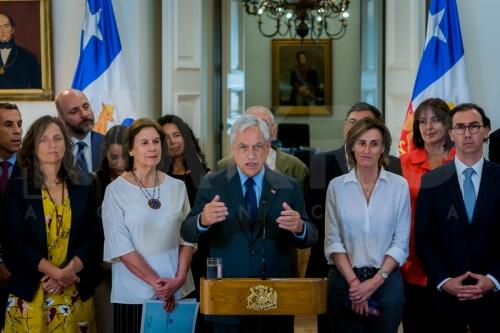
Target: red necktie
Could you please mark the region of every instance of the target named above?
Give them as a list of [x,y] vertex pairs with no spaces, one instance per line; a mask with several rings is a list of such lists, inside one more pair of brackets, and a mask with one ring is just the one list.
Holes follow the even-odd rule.
[[9,181],[9,175],[8,173],[10,165],[11,165],[9,161],[5,160],[1,162],[2,172],[1,176],[0,177],[0,194],[3,195]]

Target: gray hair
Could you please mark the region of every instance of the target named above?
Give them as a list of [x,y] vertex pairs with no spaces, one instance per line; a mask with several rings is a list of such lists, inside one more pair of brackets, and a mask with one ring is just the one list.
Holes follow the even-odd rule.
[[276,126],[276,124],[274,116],[271,110],[268,108],[264,106],[260,105],[254,105],[256,106],[251,106],[246,109],[245,113],[248,114],[253,114],[250,112],[257,111],[264,111],[269,117],[271,124],[268,125],[275,126]]
[[251,127],[257,126],[260,130],[263,135],[266,142],[269,142],[270,138],[270,135],[268,127],[265,122],[256,117],[257,116],[251,115],[246,114],[242,115],[236,119],[231,128],[230,137],[230,141],[233,145],[235,140],[236,134],[242,133],[247,129]]

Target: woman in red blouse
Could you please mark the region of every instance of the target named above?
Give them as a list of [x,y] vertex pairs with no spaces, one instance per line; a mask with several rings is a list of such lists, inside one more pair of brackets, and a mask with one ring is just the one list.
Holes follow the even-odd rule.
[[412,215],[410,237],[409,257],[401,269],[405,283],[405,292],[406,302],[403,317],[404,333],[424,332],[430,327],[432,319],[432,310],[430,306],[431,293],[427,286],[427,278],[422,265],[415,253],[414,238],[414,217],[416,201],[420,186],[422,175],[430,170],[434,169],[452,160],[456,154],[447,131],[451,128],[451,119],[449,115],[449,106],[442,100],[438,98],[429,98],[422,102],[415,111],[413,125],[413,141],[415,149],[400,157],[403,175],[408,181],[410,193]]

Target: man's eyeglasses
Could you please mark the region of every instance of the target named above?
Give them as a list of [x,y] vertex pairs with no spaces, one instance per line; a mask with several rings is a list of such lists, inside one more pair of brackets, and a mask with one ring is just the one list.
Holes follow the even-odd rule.
[[452,128],[455,133],[459,135],[461,135],[465,134],[466,129],[468,129],[470,134],[478,134],[482,126],[483,127],[485,126],[477,124],[473,124],[467,125],[459,124],[452,127]]

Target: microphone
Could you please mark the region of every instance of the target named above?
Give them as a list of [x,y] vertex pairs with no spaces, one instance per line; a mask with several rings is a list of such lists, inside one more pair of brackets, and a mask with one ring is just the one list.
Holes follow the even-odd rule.
[[[266,281],[267,277],[267,267],[265,255],[266,232],[266,218],[267,217],[263,216],[263,223],[262,242],[262,250],[261,269],[261,279]],[[262,206],[266,206],[267,201],[263,200],[262,202]]]

